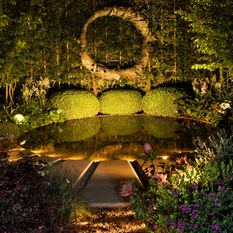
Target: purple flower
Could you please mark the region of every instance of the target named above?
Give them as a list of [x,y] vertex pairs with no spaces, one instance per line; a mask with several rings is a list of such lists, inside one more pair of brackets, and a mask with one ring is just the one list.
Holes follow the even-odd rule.
[[202,193],[205,197],[206,192],[204,191]]
[[182,211],[184,213],[190,213],[191,211],[191,209],[187,206],[184,204],[180,205],[179,207]]
[[171,218],[169,214],[167,217],[168,221],[171,221]]
[[225,189],[224,189],[223,185],[221,188],[220,186],[220,191],[222,195],[226,192],[228,191]]
[[224,182],[220,180],[218,181],[217,182],[218,187],[219,186],[224,184]]
[[216,194],[215,193],[211,194],[211,193],[207,195],[210,197],[215,198]]
[[166,232],[166,229],[164,229],[163,232]]
[[175,226],[176,228],[176,223],[174,222],[170,222],[170,226],[174,228]]
[[148,154],[153,152],[151,147],[149,143],[145,143],[144,145],[144,149],[147,154]]
[[192,204],[192,206],[195,208],[200,206],[197,204]]
[[198,189],[198,183],[197,185],[191,184],[191,187],[196,190]]
[[221,229],[218,225],[218,223],[217,223],[213,225],[211,225],[211,228],[216,232],[220,231],[219,232],[222,230]]
[[193,229],[195,229],[199,226],[197,225],[199,224],[195,223],[194,222]]
[[226,179],[228,182],[229,178],[229,174],[226,174]]
[[199,213],[200,212],[196,212],[198,211],[194,209],[192,212],[193,217],[197,217]]
[[157,231],[158,226],[156,224],[153,228],[154,231]]
[[172,193],[174,197],[178,197],[179,193],[179,190],[175,189],[174,190],[173,188]]
[[184,223],[185,222],[181,219],[179,219],[178,222],[178,231],[182,231],[183,232],[185,228]]
[[148,210],[152,211],[152,205],[149,205],[148,208]]

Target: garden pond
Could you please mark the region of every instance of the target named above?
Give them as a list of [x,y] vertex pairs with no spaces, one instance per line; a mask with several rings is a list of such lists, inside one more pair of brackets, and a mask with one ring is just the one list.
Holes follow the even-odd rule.
[[174,157],[184,153],[191,153],[195,151],[194,143],[198,137],[205,139],[214,130],[210,126],[199,122],[189,121],[183,119],[173,118],[165,118],[143,115],[139,115],[129,116],[123,115],[121,116],[104,116],[65,121],[64,123],[49,125],[32,130],[23,134],[18,140],[18,144],[24,148],[44,156],[53,157],[61,157],[65,160],[69,159],[76,160],[91,160],[95,161],[112,160],[131,160],[143,158],[144,154],[144,143],[150,143],[153,149],[158,155]]

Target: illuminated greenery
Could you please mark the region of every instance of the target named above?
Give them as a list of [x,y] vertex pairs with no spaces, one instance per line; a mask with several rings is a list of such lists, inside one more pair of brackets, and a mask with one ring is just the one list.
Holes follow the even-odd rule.
[[49,104],[48,102],[49,107],[54,108],[60,109],[65,113],[67,118],[70,119],[88,117],[97,115],[99,111],[99,102],[97,98],[90,92],[82,90],[65,90],[67,91],[62,91],[54,93],[49,100]]
[[142,97],[140,93],[140,92],[133,90],[111,90],[103,93],[99,99],[100,103],[100,112],[104,114],[127,114],[136,113],[140,111],[141,111],[141,105]]
[[143,97],[142,104],[142,109],[145,113],[150,114],[154,114],[164,116],[174,116],[178,115],[178,106],[176,101],[183,96],[182,92],[181,92],[174,88],[158,88],[149,92]]

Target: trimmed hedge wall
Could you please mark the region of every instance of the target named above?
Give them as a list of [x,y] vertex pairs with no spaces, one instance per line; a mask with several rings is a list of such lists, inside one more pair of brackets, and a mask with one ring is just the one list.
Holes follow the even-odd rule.
[[141,107],[142,97],[141,93],[139,91],[131,90],[110,90],[103,93],[102,94],[99,99],[100,103],[100,112],[104,114],[119,114],[119,115],[135,113],[141,111]]
[[179,91],[175,88],[158,88],[149,92],[143,97],[142,104],[142,110],[147,114],[155,114],[163,116],[174,116],[178,115],[178,106],[176,102],[176,100],[184,96],[184,92]]
[[65,113],[67,118],[70,119],[89,117],[97,115],[99,111],[99,102],[96,96],[92,93],[88,91],[82,90],[67,90],[65,91],[57,92],[52,95],[48,102],[48,106],[52,108],[55,108],[60,109]]

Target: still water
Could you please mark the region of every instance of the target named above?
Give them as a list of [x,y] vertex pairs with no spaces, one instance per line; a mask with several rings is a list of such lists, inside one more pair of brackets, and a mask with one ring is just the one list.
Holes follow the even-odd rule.
[[144,143],[150,143],[154,152],[161,156],[177,157],[186,154],[192,154],[195,150],[193,142],[199,137],[205,140],[210,134],[213,129],[208,125],[203,124],[199,122],[188,121],[183,119],[171,118],[163,118],[143,115],[137,115],[133,116],[105,116],[74,120],[67,121],[63,123],[50,125],[35,129],[26,133],[19,138],[18,142],[23,148],[28,149],[33,152],[48,157],[62,157],[63,159],[100,161],[113,160],[133,160],[142,158],[144,155]]

